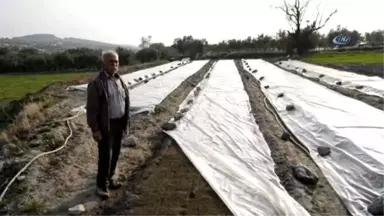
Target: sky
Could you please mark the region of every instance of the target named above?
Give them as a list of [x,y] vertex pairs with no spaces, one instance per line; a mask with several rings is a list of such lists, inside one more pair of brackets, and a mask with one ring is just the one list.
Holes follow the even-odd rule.
[[[289,29],[288,23],[283,13],[274,7],[282,4],[283,0],[152,0],[0,0],[0,37],[11,37],[39,33],[46,33],[53,34],[59,37],[74,37],[118,44],[125,44],[138,45],[142,36],[152,35],[152,42],[161,42],[167,45],[171,45],[174,39],[186,35],[191,35],[195,38],[206,38],[210,44],[234,38],[243,39],[249,36],[255,37],[259,34],[275,35],[279,29]],[[310,20],[314,18],[318,5],[325,16],[335,9],[339,10],[328,23],[326,27],[320,32],[325,33],[339,25],[362,32],[366,32],[378,29],[384,29],[383,23],[384,17],[384,0],[312,0],[304,18]],[[295,0],[286,0],[290,2]]]

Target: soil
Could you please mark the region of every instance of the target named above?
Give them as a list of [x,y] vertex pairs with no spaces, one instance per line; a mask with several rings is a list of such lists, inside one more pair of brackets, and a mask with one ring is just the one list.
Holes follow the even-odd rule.
[[[25,179],[14,183],[6,195],[0,211],[1,214],[67,214],[69,208],[79,204],[84,204],[88,214],[156,214],[182,214],[186,213],[195,214],[226,214],[230,212],[175,144],[170,145],[171,141],[161,130],[160,126],[171,119],[177,111],[179,105],[198,82],[202,80],[204,75],[211,66],[211,61],[199,71],[187,79],[158,105],[158,111],[153,116],[146,113],[139,114],[132,117],[131,128],[131,134],[138,138],[138,145],[134,147],[124,147],[121,153],[116,176],[123,184],[123,188],[111,194],[111,198],[107,201],[100,200],[95,194],[96,187],[95,180],[97,165],[97,145],[91,138],[91,132],[86,123],[85,114],[69,122],[74,133],[66,146],[60,151],[54,154],[41,157],[31,165],[23,175]],[[65,91],[66,86],[53,85],[43,90],[45,97],[50,92],[60,99],[55,105],[43,110],[44,119],[29,130],[29,134],[34,138],[20,141],[27,145],[34,143],[34,146],[26,146],[24,154],[8,161],[1,178],[1,192],[4,188],[4,183],[16,174],[16,172],[34,156],[42,152],[54,149],[62,145],[69,132],[66,122],[48,123],[54,119],[61,119],[67,117],[71,109],[83,104],[86,97],[84,93],[76,91]]]
[[[321,171],[307,154],[290,140],[285,141],[280,138],[285,130],[279,125],[271,112],[265,107],[264,102],[265,97],[261,90],[258,81],[250,74],[244,70],[240,61],[236,61],[236,65],[242,78],[246,92],[248,93],[252,110],[255,120],[264,136],[264,137],[270,148],[272,157],[275,163],[275,172],[279,178],[281,183],[290,195],[312,215],[349,215],[347,210]],[[316,186],[306,185],[295,179],[292,170],[296,165],[303,165],[315,172],[319,179]]]
[[140,170],[131,177],[129,187],[124,190],[125,195],[121,196],[116,202],[106,204],[98,214],[105,215],[199,215],[231,215],[230,211],[202,177],[177,145],[176,143],[170,141],[171,145],[164,148],[147,164],[145,169]]
[[[187,214],[194,215],[205,215],[209,214],[214,215],[230,214],[230,212],[221,200],[205,181],[173,140],[162,133],[158,138],[152,139],[153,145],[157,146],[151,158],[142,166],[135,170],[134,174],[129,178],[125,186],[116,196],[101,204],[98,209],[91,212],[91,214],[110,215],[183,215]],[[160,123],[168,122],[176,113],[179,106],[189,93],[203,78],[207,70],[204,69],[186,80],[159,105],[159,110],[167,110],[148,117]],[[157,124],[156,131],[160,124]]]
[[[0,214],[43,214],[56,215],[67,214],[69,208],[82,203],[87,211],[85,214],[100,215],[232,215],[228,209],[199,173],[173,140],[162,132],[160,126],[170,120],[176,113],[180,104],[188,94],[204,76],[212,63],[208,63],[198,72],[188,78],[159,104],[154,114],[142,113],[132,117],[131,134],[138,138],[138,145],[134,147],[123,147],[120,157],[116,176],[123,184],[121,190],[111,192],[111,198],[106,201],[100,200],[95,194],[95,178],[97,166],[97,145],[91,138],[91,133],[86,123],[85,114],[71,121],[73,135],[64,149],[57,153],[42,157],[33,163],[23,175],[25,179],[16,182],[8,192],[0,210]],[[248,76],[241,66],[236,62],[251,104],[255,119],[271,150],[272,157],[276,164],[275,171],[288,193],[313,215],[348,215],[348,212],[319,169],[307,154],[290,141],[280,140],[283,130],[264,105],[264,96],[256,79],[252,76]],[[54,104],[43,110],[41,121],[31,126],[27,137],[18,141],[25,146],[22,155],[13,157],[4,168],[0,180],[0,192],[4,189],[4,182],[14,176],[27,161],[39,153],[57,148],[62,145],[69,132],[66,122],[50,123],[54,119],[66,118],[71,109],[83,104],[86,97],[85,93],[74,91],[65,91],[66,84],[57,84],[48,87],[34,97],[43,98],[49,96]],[[319,179],[317,186],[308,186],[295,179],[291,169],[298,164],[304,165],[315,172]],[[81,84],[85,80],[75,83]]]

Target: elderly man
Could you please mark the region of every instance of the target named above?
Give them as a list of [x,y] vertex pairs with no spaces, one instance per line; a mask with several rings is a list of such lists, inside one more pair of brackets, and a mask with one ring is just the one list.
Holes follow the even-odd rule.
[[114,190],[120,188],[121,184],[113,180],[114,175],[121,147],[122,137],[128,132],[127,127],[129,127],[129,110],[130,102],[128,89],[118,74],[119,61],[118,54],[113,51],[108,51],[102,53],[103,69],[97,76],[97,77],[88,84],[87,93],[87,102],[86,106],[87,112],[87,122],[92,131],[94,140],[98,143],[98,155],[97,188],[97,193],[104,198],[108,198],[109,194],[108,189]]

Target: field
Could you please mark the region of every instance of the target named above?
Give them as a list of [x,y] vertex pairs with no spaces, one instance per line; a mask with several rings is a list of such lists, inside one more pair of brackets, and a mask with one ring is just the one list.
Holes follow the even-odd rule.
[[384,78],[384,59],[383,52],[377,52],[373,51],[369,52],[351,52],[329,53],[318,53],[311,56],[303,60],[314,64],[326,66],[332,68],[342,70],[349,71],[360,74],[370,76],[376,76]]
[[[91,78],[93,74],[92,72],[69,72],[64,73],[60,73],[50,74],[45,73],[41,74],[29,74],[25,75],[21,74],[16,75],[10,74],[4,75],[0,75],[0,79],[3,81],[0,84],[0,104],[6,103],[13,100],[18,100],[22,98],[27,94],[34,93],[38,91],[46,86],[55,82],[61,81],[82,80]],[[155,66],[166,62],[164,61],[159,61],[150,63],[135,65],[122,68],[121,71],[127,72],[153,66]]]
[[384,64],[384,57],[383,52],[342,52],[338,53],[332,52],[334,53],[318,53],[311,56],[304,60],[311,63],[326,65],[329,64],[350,65],[357,64],[361,65],[378,64]]
[[0,75],[0,79],[3,81],[0,84],[0,103],[4,103],[8,102],[12,100],[16,100],[20,99],[29,93],[33,93],[38,91],[44,87],[52,83],[60,81],[67,81],[77,79],[86,79],[90,77],[91,73],[89,72],[84,72],[80,73],[72,73],[52,74],[30,75]]
[[[314,215],[353,215],[361,211],[354,201],[339,198],[351,192],[353,197],[366,196],[362,200],[365,209],[378,194],[380,173],[371,167],[381,167],[382,163],[371,164],[364,159],[359,160],[360,155],[367,158],[368,154],[357,146],[362,144],[351,135],[345,135],[336,125],[350,124],[346,121],[351,118],[355,124],[363,122],[367,128],[355,130],[354,134],[369,134],[373,146],[365,147],[380,152],[376,149],[383,135],[381,131],[371,132],[375,120],[380,121],[384,118],[381,110],[373,108],[378,105],[365,101],[368,95],[340,86],[327,85],[317,80],[295,75],[293,71],[281,69],[266,61],[248,59],[244,60],[194,61],[180,65],[176,62],[158,66],[156,71],[145,70],[136,75],[132,72],[146,67],[125,70],[129,81],[142,77],[143,81],[131,88],[132,109],[142,106],[155,107],[152,113],[145,112],[132,115],[130,136],[136,139],[136,145],[123,145],[118,167],[117,177],[123,184],[123,188],[112,192],[109,200],[100,200],[95,194],[95,178],[97,166],[97,146],[91,138],[91,133],[86,123],[85,114],[66,122],[64,119],[75,114],[71,110],[84,104],[86,97],[84,90],[65,91],[69,84],[74,85],[86,83],[89,73],[70,75],[38,75],[27,78],[32,90],[12,86],[19,82],[26,82],[26,77],[6,75],[8,91],[2,91],[3,100],[15,100],[28,93],[34,93],[54,80],[68,80],[80,78],[78,82],[60,82],[24,99],[19,113],[10,113],[11,108],[3,109],[4,117],[11,121],[0,137],[1,152],[0,157],[0,191],[4,190],[6,186],[21,168],[37,155],[64,146],[59,152],[40,157],[11,185],[0,205],[0,214],[67,214],[70,208],[80,204],[86,208],[84,214],[95,215]],[[336,64],[333,59],[337,54],[319,54],[306,60],[319,64]],[[332,152],[325,161],[318,154],[317,145],[330,146]],[[365,56],[353,55],[364,62],[374,62],[375,55],[370,53]],[[355,160],[346,165],[343,160],[345,154],[354,154]],[[169,122],[177,127],[172,130],[165,130],[162,125]],[[14,94],[6,99],[4,94],[13,89],[20,89]],[[334,186],[338,179],[344,182],[344,190]],[[329,120],[320,113],[339,117]],[[366,173],[362,167],[370,167],[372,172]],[[308,169],[304,177],[300,173],[300,169]],[[31,82],[38,77],[44,77],[43,81]],[[374,118],[359,114],[369,112]],[[358,107],[361,111],[357,111],[347,107]],[[351,53],[337,59],[348,58]],[[364,183],[365,176],[371,176]],[[357,147],[350,151],[347,147]],[[356,176],[346,176],[356,172]],[[341,166],[346,172],[339,171]]]

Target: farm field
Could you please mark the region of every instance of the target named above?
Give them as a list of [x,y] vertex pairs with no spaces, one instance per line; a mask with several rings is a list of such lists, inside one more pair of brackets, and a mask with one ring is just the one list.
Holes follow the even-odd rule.
[[[0,104],[9,102],[9,101],[21,99],[27,94],[35,93],[50,84],[61,81],[82,80],[91,78],[94,72],[68,72],[64,73],[55,73],[51,74],[47,73],[35,74],[19,74],[15,75],[11,74],[4,75],[0,75],[0,79],[3,81],[0,84]],[[134,70],[142,69],[148,67],[152,67],[158,65],[163,64],[167,61],[158,61],[156,62],[148,63],[129,66],[123,67],[120,71],[127,73]]]
[[[43,98],[54,90],[62,99],[48,106],[43,106],[41,101],[28,103],[14,119],[8,129],[1,134],[0,141],[3,145],[1,187],[1,192],[21,168],[35,156],[47,151],[57,149],[65,143],[65,147],[57,153],[43,156],[33,163],[10,187],[0,205],[2,214],[67,214],[69,208],[82,204],[89,215],[302,215],[368,215],[368,206],[381,194],[384,159],[384,150],[380,145],[384,139],[384,112],[352,96],[338,93],[339,89],[332,89],[283,67],[277,61],[275,65],[257,58],[237,60],[198,60],[190,62],[173,62],[127,74],[123,78],[130,86],[132,105],[131,136],[136,138],[137,144],[123,147],[118,166],[118,177],[123,183],[123,188],[113,193],[109,201],[102,201],[94,194],[97,159],[97,149],[86,123],[85,114],[68,121],[55,121],[74,115],[85,103],[86,85],[63,86],[48,88],[38,93],[38,97]],[[319,64],[334,56],[319,56],[311,58]],[[166,129],[162,127],[165,122],[174,125],[176,129]],[[41,89],[36,82],[34,90],[24,91],[23,95]],[[19,94],[4,100],[12,100],[23,96]],[[369,144],[362,138],[367,135],[371,138]],[[66,80],[75,78],[69,75],[60,77]],[[356,91],[344,87],[342,91]],[[290,68],[298,67],[290,63]],[[79,77],[90,76],[85,73]],[[17,83],[15,77],[11,82]]]
[[0,84],[0,103],[5,103],[14,100],[20,99],[29,93],[34,93],[38,91],[44,87],[52,83],[60,81],[67,81],[77,79],[86,79],[91,76],[91,72],[84,72],[82,73],[71,73],[53,74],[47,75],[49,74],[35,75],[0,75],[0,79],[3,81]]
[[355,51],[353,52],[346,52],[318,53],[311,56],[305,59],[308,62],[318,64],[337,64],[341,65],[352,64],[361,64],[365,65],[372,64],[383,64],[384,58],[383,52],[359,52]]
[[353,51],[355,52],[346,52],[334,53],[336,52],[328,53],[318,53],[304,59],[305,62],[328,67],[336,69],[348,71],[356,73],[363,75],[372,76],[376,76],[384,78],[384,57],[382,51],[359,52]]

